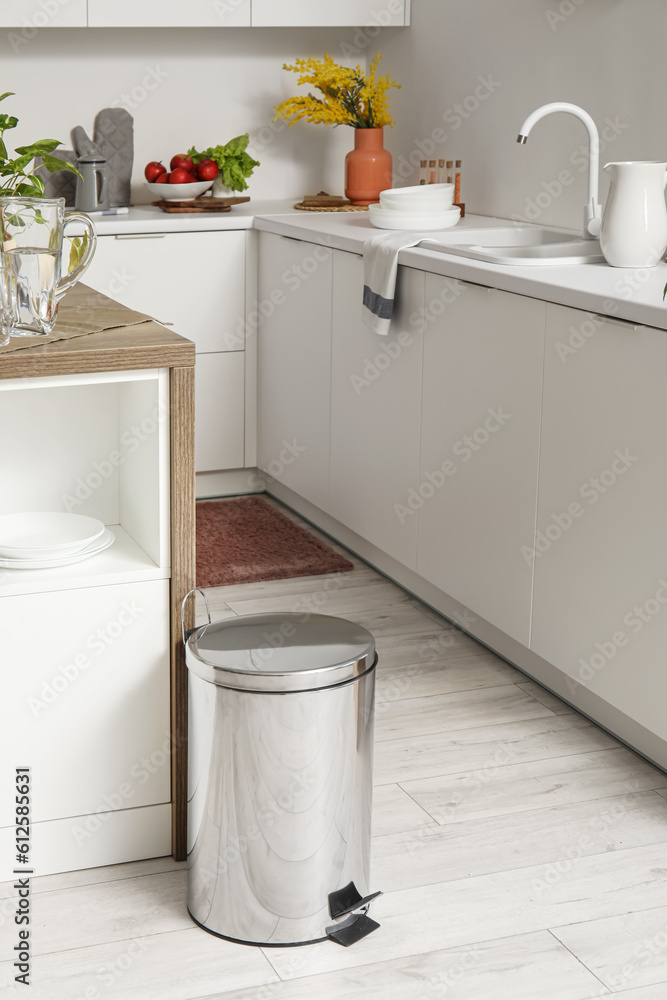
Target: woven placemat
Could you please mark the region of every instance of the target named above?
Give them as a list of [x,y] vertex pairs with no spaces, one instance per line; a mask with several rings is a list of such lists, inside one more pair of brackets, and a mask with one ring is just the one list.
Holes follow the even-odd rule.
[[332,207],[328,207],[308,206],[303,203],[298,203],[293,206],[296,209],[305,211],[328,212],[355,212],[368,211],[368,206],[360,206],[348,205]]
[[64,340],[68,340],[107,330],[131,326],[153,321],[147,314],[131,310],[105,295],[80,283],[67,292],[59,306],[57,320],[52,335],[31,335],[11,338],[7,345],[0,347],[0,361],[3,355]]

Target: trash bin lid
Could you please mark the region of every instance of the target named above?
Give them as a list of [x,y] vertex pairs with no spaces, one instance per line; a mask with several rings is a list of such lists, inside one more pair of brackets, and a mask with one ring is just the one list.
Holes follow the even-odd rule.
[[220,686],[268,693],[312,690],[333,686],[353,680],[370,670],[375,664],[375,645],[373,635],[363,627],[344,619],[329,616],[298,613],[274,613],[242,616],[208,624],[193,630],[186,643],[186,665],[198,676]]

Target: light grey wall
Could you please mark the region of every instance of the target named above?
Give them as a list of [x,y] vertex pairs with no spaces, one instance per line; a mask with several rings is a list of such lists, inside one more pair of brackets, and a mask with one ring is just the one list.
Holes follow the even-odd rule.
[[[543,103],[560,100],[582,105],[593,117],[603,135],[601,165],[613,159],[667,159],[667,2],[663,0],[412,0],[412,28],[391,35],[385,30],[378,46],[385,53],[384,66],[404,87],[391,98],[398,126],[388,131],[387,144],[393,154],[397,183],[415,183],[416,175],[402,178],[400,156],[407,157],[428,142],[436,128],[446,132],[446,140],[437,142],[435,155],[464,160],[463,197],[470,211],[507,218],[531,215],[548,224],[579,228],[586,189],[587,168],[584,153],[587,135],[582,124],[566,114],[550,117],[536,125],[526,146],[514,142],[524,117]],[[603,172],[600,189],[604,197],[608,185]],[[568,183],[563,186],[558,177],[565,170]]]
[[136,202],[151,200],[143,184],[143,167],[151,159],[165,160],[193,144],[200,147],[224,142],[236,135],[250,130],[256,157],[261,161],[248,192],[254,199],[296,197],[323,189],[343,194],[343,158],[353,143],[352,130],[301,124],[292,128],[270,126],[275,103],[297,92],[296,75],[281,68],[298,56],[322,55],[326,49],[336,58],[364,62],[368,39],[354,29],[82,29],[44,28],[27,40],[20,30],[0,29],[0,91],[13,90],[17,95],[0,106],[1,111],[17,115],[21,125],[6,137],[14,146],[42,137],[59,138],[69,148],[71,127],[79,123],[91,133],[95,114],[105,106],[126,105],[135,119],[135,159],[132,196]]

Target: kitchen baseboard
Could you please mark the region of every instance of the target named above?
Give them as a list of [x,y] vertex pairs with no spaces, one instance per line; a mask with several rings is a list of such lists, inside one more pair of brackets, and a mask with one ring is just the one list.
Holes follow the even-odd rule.
[[[129,809],[113,810],[84,816],[64,818],[33,823],[31,859],[35,875],[47,875],[165,856],[171,853],[171,804],[165,803]],[[0,828],[0,853],[6,864],[0,872],[0,881],[11,880],[11,873],[12,843],[16,842],[14,827]]]
[[267,474],[261,472],[259,478],[264,482],[267,493],[287,506],[384,575],[542,686],[667,773],[667,742],[574,680],[562,670],[542,658],[388,555],[344,525]]
[[246,468],[241,469],[196,473],[196,499],[206,499],[243,494],[252,494],[264,491],[264,476],[255,468]]

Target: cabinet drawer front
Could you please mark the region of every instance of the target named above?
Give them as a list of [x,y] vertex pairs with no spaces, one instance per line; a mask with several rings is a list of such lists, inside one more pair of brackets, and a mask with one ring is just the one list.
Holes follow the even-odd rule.
[[380,4],[372,0],[291,0],[252,0],[252,26],[355,26],[359,25],[402,26],[406,23],[406,0],[389,0]]
[[[0,765],[3,788],[9,788],[12,770],[17,766],[31,766],[34,797],[32,818],[35,822],[170,802],[169,651],[169,584],[167,580],[6,598],[1,603],[3,662],[12,668],[3,671],[0,728]],[[11,823],[11,805],[7,796],[0,806],[0,827]]]
[[250,26],[250,0],[190,0],[185,4],[172,0],[94,0],[88,0],[88,23],[90,27],[155,26],[153,27],[244,26]]
[[157,320],[173,324],[174,331],[195,342],[198,353],[244,350],[245,294],[245,231],[223,232],[170,233],[157,237],[152,236],[127,238],[100,236],[94,259],[86,275],[86,283],[131,308],[148,313]]
[[240,352],[223,354],[198,355],[195,372],[196,452],[196,470],[200,472],[242,468],[244,464],[244,354]]

